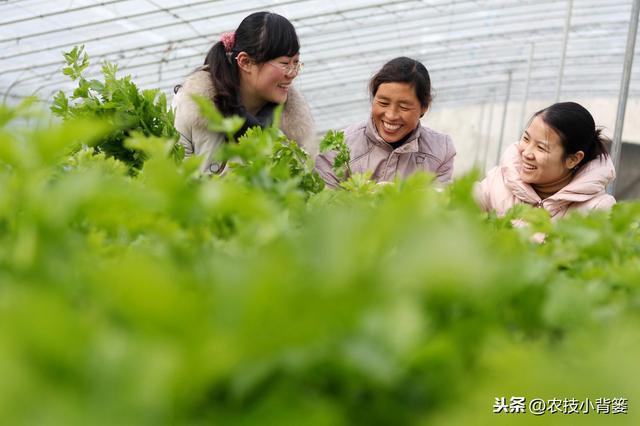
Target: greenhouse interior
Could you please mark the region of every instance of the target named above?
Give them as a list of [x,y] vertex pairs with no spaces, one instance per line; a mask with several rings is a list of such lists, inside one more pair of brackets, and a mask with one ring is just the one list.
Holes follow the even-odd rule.
[[0,30],[2,46],[0,92],[5,102],[16,102],[32,94],[49,103],[57,91],[71,88],[71,82],[61,72],[63,52],[82,44],[96,65],[105,60],[117,63],[121,74],[129,74],[140,88],[159,88],[171,97],[174,88],[202,63],[207,51],[223,32],[233,30],[250,11],[269,10],[288,17],[298,30],[305,69],[295,82],[309,102],[320,135],[330,129],[340,130],[366,117],[369,103],[368,80],[383,63],[396,56],[407,56],[424,62],[431,75],[435,98],[424,121],[434,128],[451,135],[458,151],[455,173],[463,173],[475,165],[484,169],[496,165],[499,147],[518,139],[528,118],[537,110],[556,101],[577,101],[585,106],[610,138],[614,137],[619,101],[626,103],[621,139],[623,152],[619,174],[624,181],[616,187],[623,198],[640,198],[639,177],[632,170],[639,153],[640,121],[632,119],[640,115],[640,66],[632,67],[627,95],[621,101],[621,88],[633,0],[528,1],[492,0],[462,1],[353,1],[340,2],[312,1],[244,2],[241,7],[230,1],[140,1],[132,0],[51,2],[31,0],[0,1],[3,18]]
[[[639,424],[640,381],[634,379],[640,348],[638,314],[640,299],[640,45],[637,41],[639,0],[190,0],[0,0],[0,122],[0,315],[0,424],[534,424],[542,414],[545,424]],[[293,84],[309,105],[315,134],[305,154],[266,138],[288,156],[308,155],[309,162],[291,163],[289,172],[268,168],[259,148],[241,146],[224,158],[246,161],[231,178],[194,179],[195,162],[161,159],[153,138],[177,139],[170,112],[178,87],[203,64],[208,51],[253,12],[270,11],[288,19],[299,37],[301,69]],[[611,214],[576,215],[556,222],[533,207],[479,217],[471,189],[492,170],[499,169],[506,149],[520,140],[538,111],[558,102],[576,102],[586,108],[606,138],[616,177],[605,189],[618,200]],[[309,167],[329,134],[369,119],[374,101],[369,82],[385,63],[400,56],[415,59],[428,68],[433,99],[417,123],[449,136],[456,150],[451,187],[425,190],[420,177],[386,186],[353,179],[342,184],[346,195],[333,193]],[[104,63],[117,64],[117,78],[128,76],[140,91],[157,89],[166,101],[151,100],[163,127],[162,134],[124,132],[131,140],[99,153],[86,147],[106,132],[98,122],[73,123],[102,101],[101,118],[110,107],[93,94],[78,95],[83,81],[91,81],[89,92],[103,88]],[[75,71],[65,56],[81,47],[90,64]],[[82,141],[65,152],[63,144]],[[535,414],[537,398],[545,405]]]

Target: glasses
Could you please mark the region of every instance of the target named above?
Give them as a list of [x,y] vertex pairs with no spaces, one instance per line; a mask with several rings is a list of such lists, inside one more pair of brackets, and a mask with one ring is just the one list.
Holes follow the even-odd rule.
[[267,62],[269,64],[279,69],[284,72],[284,74],[288,76],[293,75],[297,75],[298,74],[303,70],[304,66],[303,62],[299,62],[292,64],[283,64],[279,63]]

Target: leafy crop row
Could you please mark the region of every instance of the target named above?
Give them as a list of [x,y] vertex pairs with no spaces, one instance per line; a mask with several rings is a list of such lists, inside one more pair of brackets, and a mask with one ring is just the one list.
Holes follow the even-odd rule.
[[[610,214],[599,212],[551,223],[544,210],[519,207],[503,219],[481,213],[470,196],[475,174],[460,178],[442,192],[432,187],[430,176],[420,175],[389,185],[377,186],[355,175],[337,191],[323,189],[304,152],[274,129],[254,130],[220,154],[233,165],[225,177],[199,177],[197,157],[176,162],[173,134],[167,126],[160,134],[140,132],[141,123],[124,131],[118,116],[128,102],[99,91],[101,83],[90,83],[91,112],[68,114],[63,124],[22,126],[19,122],[39,122],[28,106],[0,109],[0,424],[275,424],[335,425],[370,424],[635,424],[639,419],[635,404],[640,395],[635,373],[639,353],[640,203],[619,203]],[[559,398],[628,398],[629,414],[551,415],[491,414],[495,397]],[[116,133],[122,137],[118,151],[104,148]],[[234,127],[213,112],[212,126]],[[543,245],[530,241],[537,231],[548,235]],[[531,226],[512,228],[514,218],[524,218]],[[119,80],[107,72],[105,87]],[[157,119],[171,117],[164,109]]]

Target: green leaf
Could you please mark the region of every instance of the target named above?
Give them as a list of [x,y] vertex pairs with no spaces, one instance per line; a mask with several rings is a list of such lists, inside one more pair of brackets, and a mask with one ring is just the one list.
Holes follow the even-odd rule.
[[115,158],[129,165],[132,175],[140,170],[146,158],[139,150],[125,146],[125,139],[130,135],[140,131],[144,136],[174,139],[172,157],[176,160],[183,157],[184,150],[177,145],[178,134],[173,125],[173,112],[168,109],[165,95],[158,96],[158,89],[139,91],[129,76],[118,79],[117,74],[118,65],[105,61],[102,65],[103,81],[95,79],[89,81],[82,77],[82,72],[89,64],[88,57],[83,46],[76,46],[69,52],[63,53],[68,66],[62,72],[79,81],[71,96],[73,103],[62,92],[57,94],[53,101],[52,112],[66,119],[77,117],[106,120],[112,124],[113,132],[98,142],[96,152]]
[[341,131],[337,132],[332,130],[329,130],[321,141],[319,146],[320,152],[324,153],[330,151],[334,151],[336,154],[332,168],[339,180],[344,180],[346,177],[351,175],[350,162],[350,151],[344,140],[344,133]]
[[198,107],[201,113],[208,121],[208,129],[213,132],[219,132],[227,135],[228,140],[232,140],[234,135],[242,126],[245,120],[239,116],[224,117],[210,100],[204,97],[198,95],[192,94],[191,97]]

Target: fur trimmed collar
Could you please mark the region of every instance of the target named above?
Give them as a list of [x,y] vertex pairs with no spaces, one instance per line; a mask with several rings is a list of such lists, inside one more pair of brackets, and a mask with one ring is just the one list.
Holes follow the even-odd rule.
[[[289,139],[294,140],[307,149],[313,148],[314,130],[313,119],[308,104],[300,92],[290,85],[287,100],[284,105],[281,119],[280,128]],[[206,129],[207,121],[200,113],[199,109],[189,96],[184,95],[195,94],[203,96],[213,101],[216,92],[208,70],[203,67],[190,74],[176,95],[181,98],[179,102],[182,116],[186,122],[190,123],[192,127]]]

